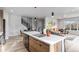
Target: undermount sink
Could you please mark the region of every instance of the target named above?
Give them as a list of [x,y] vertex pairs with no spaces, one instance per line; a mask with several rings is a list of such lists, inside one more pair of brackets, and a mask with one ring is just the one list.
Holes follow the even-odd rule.
[[66,40],[70,40],[71,41],[75,39],[75,37],[67,37]]
[[41,34],[34,34],[34,36],[41,37],[45,37],[47,35]]

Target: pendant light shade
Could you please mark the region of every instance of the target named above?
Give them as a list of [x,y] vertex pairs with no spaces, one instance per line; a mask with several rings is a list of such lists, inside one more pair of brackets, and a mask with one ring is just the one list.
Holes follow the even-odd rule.
[[37,17],[33,18],[36,19],[36,18]]
[[54,16],[54,12],[52,12],[52,16]]

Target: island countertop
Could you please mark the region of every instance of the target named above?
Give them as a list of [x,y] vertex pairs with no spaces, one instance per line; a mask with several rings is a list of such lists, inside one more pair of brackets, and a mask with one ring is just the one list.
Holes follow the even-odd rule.
[[59,42],[65,39],[66,38],[61,36],[55,35],[52,34],[49,38],[48,36],[41,37],[33,36],[36,34],[40,34],[40,32],[36,31],[22,31],[23,33],[28,35],[34,38],[36,38],[36,39],[48,44],[52,45],[57,43],[58,42]]

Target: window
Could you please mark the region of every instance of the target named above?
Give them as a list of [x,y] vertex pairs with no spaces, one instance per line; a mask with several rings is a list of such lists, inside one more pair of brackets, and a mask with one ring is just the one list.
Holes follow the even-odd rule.
[[65,25],[65,29],[68,30],[79,30],[79,23],[76,22],[72,23],[70,21],[70,25],[69,23]]
[[66,24],[68,25],[65,25],[65,29],[68,30],[70,30],[70,24]]

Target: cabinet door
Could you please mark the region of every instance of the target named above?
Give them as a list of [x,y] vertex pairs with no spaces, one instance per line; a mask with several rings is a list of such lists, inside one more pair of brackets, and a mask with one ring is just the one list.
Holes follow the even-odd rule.
[[23,41],[24,45],[26,49],[29,49],[29,36],[25,34],[22,36],[24,36]]
[[48,52],[49,50],[49,45],[38,40],[34,38],[30,37],[29,38],[29,50],[33,52]]

